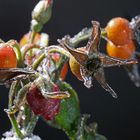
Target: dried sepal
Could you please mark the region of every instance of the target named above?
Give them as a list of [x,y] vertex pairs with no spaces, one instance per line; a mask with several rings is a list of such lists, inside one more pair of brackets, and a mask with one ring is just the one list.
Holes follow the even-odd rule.
[[88,59],[88,55],[84,52],[71,48],[66,42],[62,40],[58,40],[59,44],[60,42],[60,46],[61,46],[67,50],[77,61],[79,63],[82,65],[85,65],[85,61]]
[[92,80],[93,82],[92,74],[89,73],[87,69],[85,69],[82,65],[80,68],[80,72],[84,82],[84,84],[87,88],[91,88],[92,86]]
[[0,82],[1,84],[5,84],[5,82],[9,82],[7,83],[17,80],[19,80],[26,77],[27,76],[36,74],[35,73],[35,71],[27,69],[19,68],[0,68]]
[[[90,38],[86,46],[87,47],[82,47],[75,49],[71,47],[70,48],[70,43],[67,43],[70,41],[65,41],[66,38],[57,41],[59,42],[61,47],[67,50],[71,55],[71,57],[74,57],[76,62],[73,62],[74,65],[77,63],[78,63],[79,67],[76,67],[80,69],[80,74],[83,80],[84,84],[87,88],[90,88],[92,85],[93,78],[95,78],[105,90],[109,92],[113,97],[117,98],[117,96],[115,92],[113,90],[107,83],[105,79],[104,73],[104,69],[102,68],[106,67],[121,66],[121,65],[125,66],[132,65],[137,63],[137,60],[133,59],[127,60],[123,60],[115,58],[113,58],[99,52],[99,46],[101,37],[101,33],[100,24],[96,21],[94,21],[92,22],[93,26],[93,30]],[[79,77],[79,73],[77,76],[78,77]],[[78,74],[74,72],[76,76],[76,74]],[[70,63],[72,64],[72,62]],[[71,58],[70,59],[71,61]]]
[[117,98],[117,94],[115,92],[107,83],[105,77],[103,68],[100,68],[94,75],[95,78],[105,90],[109,92],[114,98]]
[[136,59],[123,60],[121,59],[111,57],[106,55],[102,53],[99,54],[100,58],[101,62],[102,62],[104,67],[108,67],[119,66],[124,66],[136,64],[138,63]]
[[101,36],[100,26],[98,22],[93,22],[93,31],[91,37],[88,42],[86,46],[87,47],[83,47],[76,49],[71,48],[67,43],[62,40],[58,40],[61,46],[67,50],[75,59],[79,64],[80,66],[80,72],[84,82],[84,85],[88,88],[90,88],[92,85],[93,78],[95,77],[96,79],[101,85],[105,90],[111,93],[113,97],[117,97],[117,95],[115,93],[106,82],[105,78],[104,77],[104,73],[103,68],[104,64],[102,62],[100,58],[99,51],[100,36]]
[[101,35],[101,32],[100,23],[96,21],[92,21],[92,23],[93,27],[91,36],[86,46],[86,49],[88,53],[88,55],[92,55],[94,51],[94,53],[100,52],[99,51],[99,47]]

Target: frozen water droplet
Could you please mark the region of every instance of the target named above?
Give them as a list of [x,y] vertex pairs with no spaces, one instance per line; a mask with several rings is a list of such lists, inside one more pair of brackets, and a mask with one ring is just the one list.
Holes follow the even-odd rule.
[[91,88],[92,86],[92,77],[91,76],[89,77],[84,77],[84,84],[87,88]]
[[48,44],[49,37],[48,34],[44,33],[41,34],[40,46],[42,47],[46,47]]
[[24,114],[22,117],[22,120],[25,120],[26,118]]
[[22,107],[21,105],[20,110],[23,111],[24,109],[23,105]]

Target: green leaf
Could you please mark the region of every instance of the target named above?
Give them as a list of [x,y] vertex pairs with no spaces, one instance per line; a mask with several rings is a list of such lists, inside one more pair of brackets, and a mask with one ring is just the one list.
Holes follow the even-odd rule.
[[61,91],[68,91],[70,94],[71,95],[70,98],[64,99],[61,101],[60,110],[59,114],[57,115],[53,121],[47,121],[47,122],[49,125],[59,129],[62,129],[68,136],[71,140],[75,140],[78,129],[78,125],[80,120],[80,111],[79,100],[76,92],[75,91],[68,83],[64,82],[60,82],[59,84]]
[[74,122],[78,120],[80,116],[80,112],[79,101],[77,94],[73,88],[68,84],[65,82],[63,82],[60,86],[61,90],[66,91],[67,91],[71,94],[70,98],[69,98],[62,100],[59,114],[55,117],[55,120],[56,124],[57,124],[63,129],[67,131],[72,131],[75,123],[77,122]]

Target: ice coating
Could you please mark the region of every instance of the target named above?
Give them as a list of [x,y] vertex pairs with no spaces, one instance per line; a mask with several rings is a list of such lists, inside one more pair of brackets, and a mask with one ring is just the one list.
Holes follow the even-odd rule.
[[133,34],[134,40],[135,38],[140,45],[140,15],[137,15],[139,16],[135,16],[134,19],[133,17],[130,23],[130,26],[133,30]]
[[48,44],[49,38],[48,34],[44,33],[41,34],[40,46],[42,47],[46,47]]

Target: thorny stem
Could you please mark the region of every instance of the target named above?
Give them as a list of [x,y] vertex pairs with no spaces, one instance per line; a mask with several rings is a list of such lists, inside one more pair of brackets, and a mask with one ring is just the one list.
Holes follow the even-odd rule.
[[[31,34],[28,45],[30,46],[33,42],[35,37],[36,32],[33,30],[32,29]],[[32,57],[32,50],[30,50],[30,57]]]
[[[38,119],[38,117],[34,115],[31,115],[30,111],[31,111],[29,108],[29,106],[25,104],[24,106],[25,110],[25,118],[26,116],[24,124],[27,129],[28,127],[27,132],[27,134],[29,130],[30,134],[33,130]],[[36,33],[33,29],[31,32],[31,35],[28,43],[26,48],[25,49],[22,57],[25,58],[26,53],[29,51],[30,58],[31,56],[32,58],[32,51],[33,53],[32,49],[34,48],[38,48],[39,47],[31,44],[33,43],[35,36]],[[33,66],[33,69],[36,69],[41,61],[42,61],[42,56],[40,59],[40,56],[37,62],[36,60]],[[27,125],[26,125],[28,120],[31,119],[29,124]],[[35,123],[30,123],[33,122]]]
[[38,116],[37,116],[33,114],[32,113],[32,117],[26,129],[26,133],[29,134],[31,134],[33,131],[38,120]]
[[26,54],[27,54],[28,51],[30,51],[35,48],[35,49],[39,49],[39,46],[32,44],[28,45],[23,47],[22,56],[24,60]]
[[66,62],[67,59],[66,56],[62,55],[64,56],[61,56],[57,69],[55,70],[55,74],[53,78],[52,76],[52,81],[57,81],[55,80],[59,79],[61,71],[63,67]]
[[[34,45],[31,44],[33,43],[35,36],[36,32],[33,30],[31,30],[31,35],[29,39],[29,41],[26,48],[24,48],[25,50],[24,49],[22,56],[24,60],[25,56],[29,50],[29,56],[32,57],[33,53],[32,55],[33,51],[32,49],[34,48],[38,48],[38,46]],[[30,111],[29,106],[25,104],[24,107],[25,111],[24,109],[25,113],[25,118],[26,116],[24,124],[26,128],[26,122],[31,118],[31,114]]]
[[30,40],[29,38],[29,43],[27,44],[32,44],[34,40],[36,32],[33,30],[31,32]]
[[[18,125],[17,121],[15,117],[15,112],[17,111],[15,108],[15,111],[14,109],[12,113],[7,111],[6,111],[11,122],[12,127],[14,130],[16,134],[19,138],[23,138],[24,136],[21,131]],[[12,83],[9,93],[9,101],[8,108],[11,109],[13,105],[14,100],[16,96],[17,90],[19,86],[19,82],[17,81],[16,81]]]
[[[70,43],[71,47],[75,47],[81,42],[86,40],[90,38],[92,32],[92,28],[84,28],[83,30],[78,33],[78,34],[71,38],[70,39]],[[103,39],[107,38],[107,34],[104,28],[102,28],[101,31],[101,36]]]
[[[24,136],[21,131],[16,120],[15,115],[15,110],[13,113],[6,111],[11,122],[13,128],[16,134],[19,138],[23,138]],[[8,104],[9,107],[7,108],[11,109],[12,107],[16,92],[17,92],[18,85],[19,85],[18,81],[16,81],[12,83],[9,94],[9,106]]]
[[68,57],[68,58],[72,55],[70,53],[61,47],[56,45],[51,45],[53,46],[49,46],[47,50],[49,52],[47,53],[58,52]]
[[[18,109],[24,104],[24,100],[25,98],[26,92],[29,86],[29,84],[28,84],[20,90],[15,98],[14,102],[15,100],[15,102],[13,107],[10,106],[14,103],[13,102],[13,99],[11,98],[11,100],[9,105],[9,107],[10,105],[9,110],[6,110],[6,111],[11,122],[12,126],[16,133],[19,138],[23,138],[23,135],[18,125],[17,120],[15,117],[15,113],[20,110]],[[11,90],[12,94],[15,94],[13,93],[17,92],[17,88],[14,89],[15,91]],[[10,96],[10,97],[13,97],[13,95]],[[17,84],[13,85],[13,86],[17,86],[15,85]]]
[[8,116],[10,120],[14,130],[15,131],[17,136],[22,139],[24,138],[24,136],[21,131],[19,127],[14,114],[10,114],[9,112]]
[[[7,113],[10,120],[13,128],[16,134],[19,138],[23,138],[24,136],[21,131],[18,125],[17,121],[15,117],[15,112],[17,111],[14,111],[14,113],[8,112]],[[16,81],[12,83],[9,93],[9,103],[8,108],[11,109],[12,108],[14,99],[19,85],[19,83],[20,82]]]
[[75,47],[76,46],[81,42],[85,40],[89,39],[89,37],[90,37],[92,32],[92,28],[84,28],[84,29],[72,38],[70,39],[70,43],[72,47]]
[[23,128],[26,128],[28,125],[30,121],[32,112],[28,104],[25,103],[24,108],[24,109],[21,115],[24,117],[25,117],[24,120],[23,124]]
[[20,82],[17,81],[13,82],[10,88],[9,95],[9,105],[8,105],[10,109],[13,105],[13,101],[15,97],[17,91],[18,85],[19,87],[19,83]]
[[37,68],[42,61],[46,56],[46,54],[44,53],[41,55],[40,56],[33,64],[32,67],[33,69],[37,69]]

